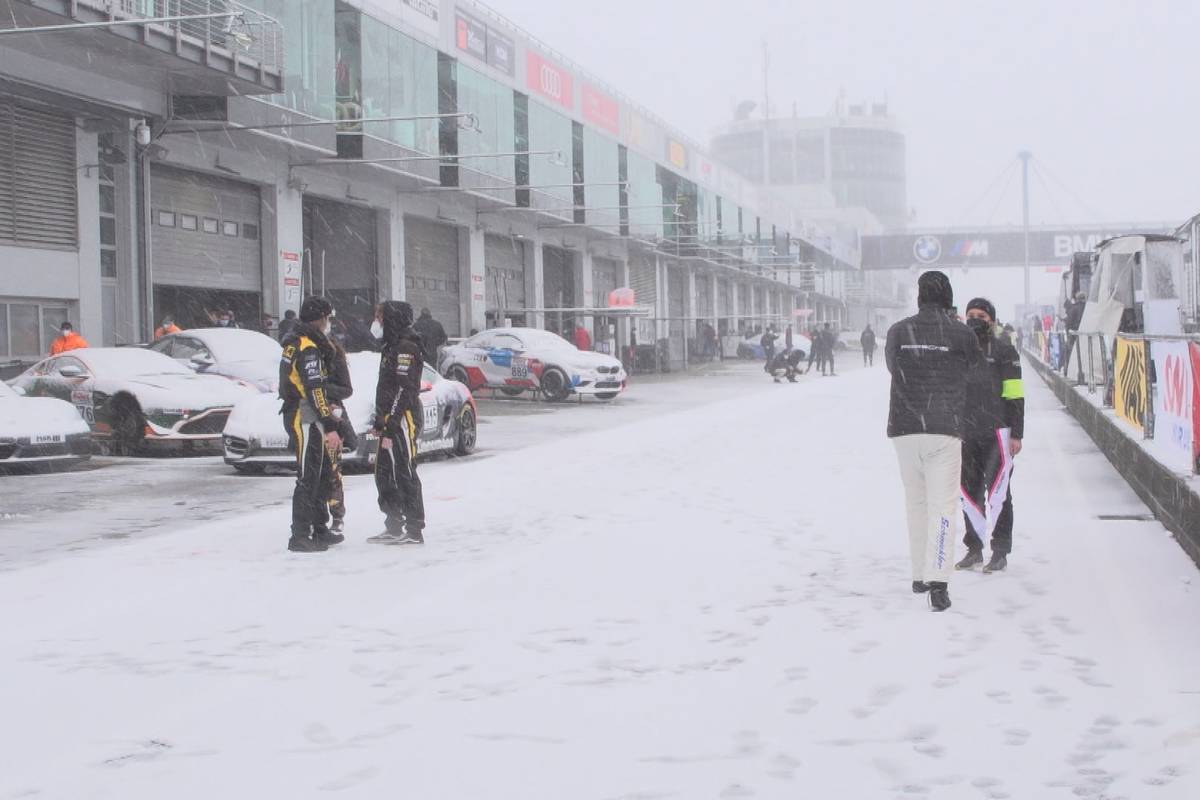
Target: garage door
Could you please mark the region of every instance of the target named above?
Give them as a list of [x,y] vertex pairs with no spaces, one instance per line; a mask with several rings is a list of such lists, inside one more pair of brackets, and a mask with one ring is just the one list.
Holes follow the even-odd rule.
[[256,186],[193,172],[154,165],[151,172],[151,239],[154,283],[175,286],[260,293],[262,284],[260,232],[260,194]]
[[618,287],[619,263],[615,260],[597,257],[593,259],[593,307],[602,308],[608,306],[608,300],[610,293]]
[[485,236],[486,311],[490,314],[499,315],[507,310],[510,317],[526,307],[525,272],[525,242],[514,237],[493,235]]
[[450,337],[463,335],[461,316],[459,237],[458,228],[415,217],[405,217],[405,261],[407,301],[418,311],[422,308],[429,308],[434,318],[441,323]]
[[703,275],[697,275],[695,279],[695,284],[697,295],[697,300],[696,317],[705,320],[712,320],[714,313],[712,298],[712,280],[711,276]]
[[682,267],[668,267],[668,286],[670,357],[673,368],[681,367],[684,362],[686,330],[684,318],[687,312],[687,283]]
[[[656,261],[654,256],[646,254],[637,254],[631,257],[630,266],[630,288],[634,289],[636,306],[650,309],[653,317],[658,317],[657,306],[657,292]],[[657,338],[654,318],[636,317],[636,336],[639,343],[646,344],[653,344]]]

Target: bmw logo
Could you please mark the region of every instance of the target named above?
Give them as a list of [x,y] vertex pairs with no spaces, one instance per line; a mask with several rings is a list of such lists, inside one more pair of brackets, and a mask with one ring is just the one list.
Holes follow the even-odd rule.
[[923,264],[931,264],[935,263],[939,260],[942,253],[942,247],[940,241],[936,236],[925,235],[917,238],[914,243],[913,248],[913,254],[917,261]]

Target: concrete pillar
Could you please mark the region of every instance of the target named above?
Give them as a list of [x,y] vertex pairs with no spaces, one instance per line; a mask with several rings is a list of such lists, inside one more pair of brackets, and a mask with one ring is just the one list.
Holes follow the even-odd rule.
[[[593,264],[593,255],[585,243],[581,249],[578,258],[574,259],[576,280],[575,281],[575,303],[578,307],[589,308],[595,308]],[[588,331],[594,331],[594,318],[590,315],[576,316],[576,325],[584,327]]]
[[669,337],[669,323],[668,319],[670,306],[668,295],[669,290],[668,267],[664,259],[656,253],[655,258],[657,291],[656,326],[656,341]]
[[730,289],[730,302],[729,317],[730,333],[734,333],[739,331],[740,317],[740,297],[742,289],[738,281],[730,279],[729,283]]
[[377,215],[379,286],[380,300],[405,300],[407,292],[405,254],[405,240],[404,209],[399,193],[393,197],[389,208],[381,209]]
[[691,360],[691,354],[689,350],[689,342],[696,337],[697,330],[698,304],[696,276],[694,269],[688,269],[686,281],[686,296],[684,314],[688,318],[683,325],[684,366],[685,370]]
[[[532,308],[545,308],[544,285],[544,247],[541,235],[536,235],[526,240],[527,245],[525,249],[525,274],[526,306]],[[545,313],[541,311],[526,313],[526,326],[534,328],[545,329]]]
[[[624,361],[622,355],[630,345],[631,339],[631,329],[637,323],[626,315],[617,319],[617,345],[618,351],[615,355]],[[631,272],[630,257],[627,250],[625,258],[619,262],[617,279],[619,288],[629,287],[631,282]]]
[[277,171],[275,185],[262,188],[263,195],[272,198],[263,204],[263,264],[264,310],[281,319],[287,310],[299,312],[302,301],[302,282],[304,237],[303,226],[303,195],[299,190],[288,185],[288,170],[285,164]]
[[744,289],[748,292],[750,320],[749,323],[751,327],[762,326],[762,320],[760,319],[761,309],[759,309],[757,300],[758,294],[753,283],[747,283]]
[[472,225],[461,229],[460,243],[465,236],[465,247],[460,245],[460,256],[461,276],[460,295],[463,301],[462,329],[458,335],[466,336],[470,330],[482,330],[486,327],[485,256],[486,231],[481,227]]
[[[95,167],[77,171],[77,206],[79,239],[78,264],[78,312],[69,317],[83,337],[96,345],[103,343],[103,324],[100,255],[99,206],[99,170]],[[76,156],[78,164],[95,165],[99,162],[97,135],[76,128]]]

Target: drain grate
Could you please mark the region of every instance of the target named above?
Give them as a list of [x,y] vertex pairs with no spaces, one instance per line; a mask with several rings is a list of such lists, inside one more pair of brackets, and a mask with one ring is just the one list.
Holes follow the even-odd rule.
[[1097,519],[1104,521],[1134,521],[1151,522],[1155,521],[1155,517],[1150,514],[1103,514],[1097,515]]

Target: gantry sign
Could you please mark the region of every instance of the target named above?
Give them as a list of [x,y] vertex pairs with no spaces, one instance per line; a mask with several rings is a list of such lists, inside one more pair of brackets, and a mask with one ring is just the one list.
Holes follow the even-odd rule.
[[[862,269],[867,270],[952,267],[1019,267],[1024,265],[1024,236],[1021,230],[993,230],[969,232],[930,232],[864,236],[862,240]],[[1029,264],[1036,266],[1066,265],[1074,252],[1093,249],[1099,242],[1116,235],[1132,233],[1171,233],[1164,226],[1130,227],[1113,225],[1111,228],[1032,230],[1029,236]]]

